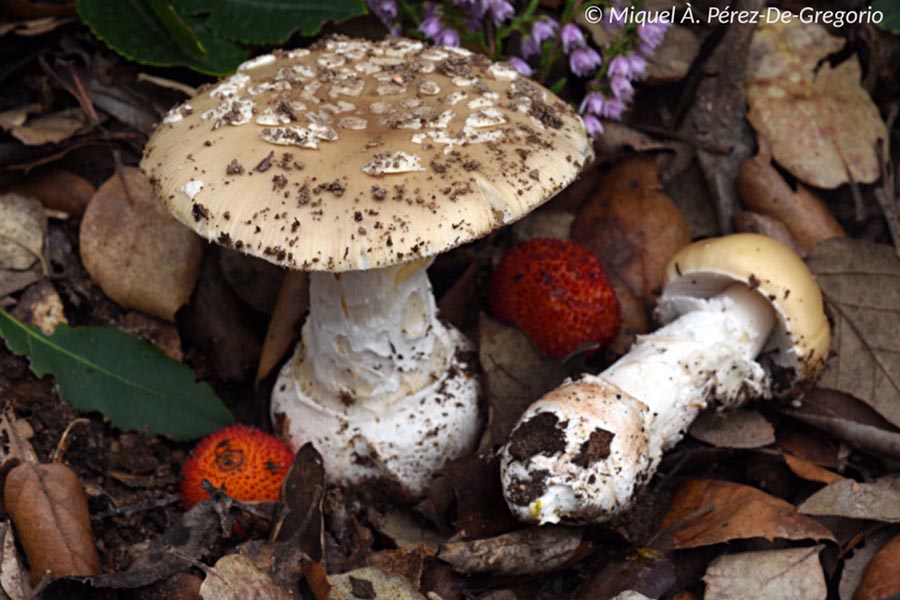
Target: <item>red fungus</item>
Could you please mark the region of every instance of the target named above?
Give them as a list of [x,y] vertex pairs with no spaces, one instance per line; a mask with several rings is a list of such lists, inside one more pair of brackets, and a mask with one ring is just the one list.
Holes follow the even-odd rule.
[[284,442],[255,428],[243,425],[233,425],[208,435],[199,442],[183,466],[180,490],[183,502],[189,508],[210,496],[201,488],[202,481],[207,478],[214,487],[221,488],[232,497],[244,501],[277,501],[281,484],[293,460],[293,453]]
[[554,239],[532,239],[513,248],[504,256],[493,275],[489,288],[489,308],[497,318],[517,325],[529,336],[537,348],[546,354],[561,359],[579,349],[602,347],[617,334],[621,322],[619,304],[605,273],[594,255],[586,248],[574,242]]

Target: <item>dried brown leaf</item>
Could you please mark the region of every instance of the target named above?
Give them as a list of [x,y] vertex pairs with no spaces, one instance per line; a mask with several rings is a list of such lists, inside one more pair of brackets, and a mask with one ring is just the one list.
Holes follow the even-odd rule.
[[844,479],[844,477],[817,465],[815,463],[788,453],[784,453],[783,458],[787,466],[794,474],[803,479],[826,484],[830,484]]
[[834,540],[830,531],[814,520],[799,514],[793,505],[753,487],[726,481],[712,480],[690,480],[679,487],[659,527],[671,540],[670,546],[674,549],[692,548],[728,542],[733,540],[755,538],[801,540]]
[[768,140],[774,159],[800,180],[814,186],[831,189],[850,181],[872,183],[881,175],[875,147],[878,140],[888,141],[886,126],[874,102],[860,84],[861,75],[859,62],[855,54],[834,67],[825,58],[843,48],[846,40],[832,35],[821,25],[793,19],[790,23],[761,23],[754,37],[750,50],[746,86],[747,100],[750,107],[748,119],[759,134]]
[[[735,23],[727,27],[720,41],[702,67],[695,97],[684,123],[687,134],[695,138],[698,144],[697,157],[715,207],[720,233],[731,232],[733,214],[738,202],[735,181],[740,163],[752,155],[754,141],[751,128],[746,121],[746,104],[744,92],[744,79],[748,61],[748,52],[755,25]],[[762,10],[765,0],[739,0],[733,7],[735,12],[753,13]]]
[[[780,409],[782,413],[802,423],[823,431],[831,437],[849,444],[863,451],[877,456],[900,459],[900,435],[891,424],[867,405],[850,395],[834,390],[819,387],[814,389],[804,397],[802,407],[798,409]],[[821,466],[836,467],[838,463],[833,449],[830,454],[835,457],[823,463],[824,456],[817,456],[810,459]],[[792,450],[796,454],[804,455],[804,448]]]
[[31,581],[33,585],[41,580],[47,571],[55,578],[70,575],[94,575],[100,572],[100,564],[91,528],[86,494],[78,475],[62,463],[34,464],[25,462],[15,467],[7,475],[4,487],[4,504],[14,525],[31,567]]
[[9,521],[0,522],[0,537],[2,541],[0,545],[0,586],[10,600],[29,600],[32,596],[32,591],[27,570],[23,566],[16,545],[15,535]]
[[[648,555],[636,553],[623,560],[607,563],[603,568],[593,572],[589,577],[572,595],[572,600],[596,600],[600,598],[612,598],[622,594],[629,599],[627,590],[654,598],[664,597],[677,582],[676,567],[668,558],[655,559]],[[636,598],[632,596],[633,600],[639,600],[640,596]]]
[[759,448],[775,443],[774,427],[759,412],[743,409],[719,411],[715,410],[702,412],[689,429],[690,436],[719,448]]
[[425,597],[418,592],[407,579],[398,575],[389,574],[370,566],[329,577],[332,586],[330,598],[334,600],[374,600],[384,598],[394,600],[425,600]]
[[585,202],[572,225],[572,239],[588,247],[597,257],[606,270],[620,278],[633,294],[650,307],[661,292],[665,267],[672,255],[692,240],[683,215],[670,198],[663,193],[659,167],[651,158],[635,157],[623,161],[598,182],[595,193]]
[[451,542],[444,544],[438,554],[438,558],[450,564],[455,571],[467,574],[476,573],[491,573],[501,575],[516,575],[544,573],[555,570],[572,557],[581,544],[582,530],[576,527],[548,526],[523,529],[491,538],[468,541]]
[[898,531],[897,527],[883,527],[862,537],[863,545],[857,544],[849,553],[845,551],[843,567],[841,573],[838,594],[840,600],[851,600],[863,577],[867,566],[882,547],[896,535]]
[[225,534],[231,532],[232,522],[227,516],[234,500],[226,496],[215,496],[211,499],[200,502],[186,512],[161,535],[151,540],[145,549],[137,554],[127,570],[108,573],[87,579],[87,583],[96,588],[131,589],[146,586],[188,570],[198,561],[204,558],[213,546],[219,543]]
[[690,28],[678,25],[673,25],[668,28],[661,44],[648,60],[646,75],[646,79],[649,84],[656,84],[671,83],[679,81],[687,75],[700,50],[700,40],[697,34]]
[[479,322],[479,358],[483,370],[487,400],[491,415],[490,433],[494,443],[504,443],[522,412],[536,399],[557,386],[568,374],[565,366],[539,352],[524,333],[516,327],[505,325],[483,314]]
[[216,562],[214,567],[205,569],[206,576],[200,588],[200,596],[205,600],[290,600],[293,596],[272,581],[266,574],[259,570],[249,558],[240,554],[230,554],[221,558]]
[[900,555],[900,536],[895,536],[885,544],[868,565],[859,586],[853,596],[853,600],[879,600],[900,594]]
[[32,103],[24,105],[8,110],[0,112],[0,129],[7,131],[13,127],[21,125],[25,123],[29,115],[41,111],[41,105],[37,103]]
[[737,182],[739,193],[744,204],[749,208],[774,218],[785,225],[804,256],[809,254],[817,244],[827,239],[847,237],[842,228],[822,201],[805,187],[800,184],[795,192],[772,165],[768,149],[763,139],[759,154],[741,163]]
[[125,308],[134,308],[153,316],[172,321],[176,312],[190,297],[198,276],[204,246],[199,237],[174,219],[155,195],[149,181],[137,168],[125,168],[102,185],[85,212],[80,231],[80,250],[85,269],[111,299]]
[[261,313],[272,315],[286,271],[266,261],[224,247],[219,250],[219,262],[224,278],[235,293],[242,301]]
[[825,600],[828,591],[822,567],[818,557],[821,546],[742,553],[720,556],[709,567],[704,578],[706,585],[705,600],[731,600],[737,598],[744,600],[770,600],[774,598],[781,600]]
[[86,179],[69,171],[58,169],[51,169],[30,177],[9,187],[10,191],[26,196],[36,198],[46,208],[58,210],[74,215],[82,215],[96,191],[96,187]]
[[46,144],[55,144],[63,141],[73,136],[87,125],[87,117],[81,108],[71,108],[54,113],[42,115],[28,120],[25,124],[12,127],[9,131],[14,137],[27,146],[36,146]]
[[309,308],[309,279],[307,273],[299,271],[288,271],[282,281],[282,285],[271,317],[261,351],[256,377],[258,382],[265,378],[291,348],[298,338],[302,322]]
[[4,297],[22,290],[35,283],[41,280],[44,276],[40,265],[36,264],[29,269],[24,270],[0,269],[0,300]]
[[848,479],[835,482],[816,492],[798,507],[798,513],[819,516],[836,516],[859,519],[866,519],[892,523],[900,523],[900,478],[892,477],[885,477],[870,483],[861,483]]
[[834,321],[832,347],[836,355],[829,362],[819,385],[848,393],[866,403],[895,426],[900,426],[900,337],[896,334],[900,329],[900,260],[890,247],[862,240],[834,239],[821,243],[813,252],[808,262],[822,289],[825,300]]
[[43,262],[44,239],[47,229],[47,221],[40,203],[36,200],[13,193],[0,194],[0,269],[26,270],[39,261]]
[[322,559],[324,544],[324,527],[322,506],[325,489],[325,471],[322,457],[311,443],[307,443],[297,451],[282,486],[282,512],[278,515],[273,530],[272,539],[280,541],[290,541],[309,557],[317,561]]
[[191,344],[201,349],[211,359],[215,374],[227,381],[241,381],[250,375],[259,361],[261,345],[257,332],[251,324],[247,312],[235,294],[225,281],[214,252],[209,251],[202,262],[201,273],[194,293],[187,308],[179,318],[180,329],[185,339]]
[[788,247],[797,254],[805,256],[801,251],[786,225],[781,221],[769,216],[751,211],[741,210],[735,213],[734,220],[735,230],[738,232],[745,232],[756,233],[770,237],[780,242]]
[[389,539],[400,549],[419,547],[426,548],[430,551],[437,552],[441,544],[446,542],[447,538],[422,522],[421,518],[417,518],[410,510],[402,508],[396,508],[385,513],[381,513],[371,508],[367,514],[369,522],[379,534]]

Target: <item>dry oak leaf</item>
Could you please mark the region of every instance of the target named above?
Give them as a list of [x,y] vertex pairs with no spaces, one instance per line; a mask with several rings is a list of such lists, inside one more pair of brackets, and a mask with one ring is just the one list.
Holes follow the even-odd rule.
[[0,194],[0,269],[25,270],[43,259],[44,239],[47,228],[47,221],[40,203],[36,200],[13,193]]
[[34,146],[59,143],[73,136],[87,125],[87,118],[81,108],[72,108],[40,116],[28,120],[25,124],[12,127],[10,132],[14,137],[27,146]]
[[46,208],[60,210],[70,214],[79,215],[83,214],[92,197],[96,192],[96,187],[86,179],[69,171],[58,169],[50,169],[9,186],[9,190],[25,196],[36,198]]
[[900,593],[900,554],[900,535],[891,538],[872,559],[867,566],[861,582],[853,596],[853,600],[878,600],[895,596]]
[[760,139],[760,152],[740,165],[737,182],[739,194],[744,205],[753,210],[775,219],[784,225],[803,256],[807,256],[819,242],[832,238],[845,238],[846,234],[821,199],[800,184],[795,191],[771,163],[771,158],[765,139]]
[[828,33],[825,28],[817,24],[805,24],[794,18],[790,23],[760,23],[751,44],[745,84],[747,101],[750,109],[747,117],[756,131],[768,140],[774,159],[800,180],[814,186],[831,189],[851,180],[870,184],[879,178],[880,170],[876,147],[878,140],[888,141],[886,126],[870,96],[860,85],[861,69],[855,54],[834,67],[825,58],[843,48],[845,41]]
[[660,526],[665,535],[671,536],[671,549],[681,549],[699,547],[728,542],[737,539],[764,538],[771,541],[777,538],[792,540],[834,540],[832,533],[817,521],[799,514],[793,505],[750,486],[719,480],[689,480],[678,488]]
[[337,575],[333,575],[329,577],[331,585],[330,600],[374,600],[378,599],[405,600],[425,600],[425,597],[420,594],[407,579],[398,575],[390,574],[373,567],[365,567]]
[[572,239],[588,247],[598,258],[604,268],[619,277],[634,295],[643,300],[646,305],[652,305],[661,291],[665,267],[674,253],[692,241],[686,220],[676,205],[662,190],[659,167],[651,158],[635,157],[623,161],[598,181],[595,192],[582,206],[572,226]]
[[822,567],[818,557],[821,546],[741,553],[720,556],[709,567],[704,577],[706,584],[705,600],[729,600],[737,598],[744,600],[809,600],[826,599],[828,591]]
[[799,513],[818,516],[837,516],[858,519],[865,519],[893,523],[900,523],[900,477],[885,477],[870,483],[860,483],[850,479],[844,479],[828,485],[808,498],[797,509]]
[[31,568],[30,582],[36,585],[48,571],[55,578],[71,575],[97,575],[101,570],[91,526],[86,493],[78,476],[72,469],[60,463],[36,464],[25,462],[12,469],[6,477],[4,489],[4,505],[13,523]]
[[749,449],[763,447],[775,443],[775,435],[773,427],[766,418],[756,411],[741,409],[732,410],[709,410],[701,413],[690,427],[689,434],[694,438],[719,448],[726,448]]
[[461,573],[492,573],[502,575],[523,575],[549,572],[558,568],[573,556],[581,544],[582,530],[578,528],[547,525],[519,530],[491,538],[468,541],[449,542],[443,545],[437,557],[451,564],[454,570]]
[[126,308],[132,308],[172,322],[176,312],[189,298],[198,277],[203,249],[202,240],[171,216],[156,196],[149,181],[137,168],[125,168],[102,185],[91,201],[82,220],[80,234],[80,249],[82,261],[91,277],[113,301]]
[[900,426],[900,338],[897,334],[900,329],[900,260],[890,247],[861,240],[833,239],[818,245],[810,256],[808,264],[819,283],[834,324],[832,331],[832,350],[837,354],[829,362],[819,386],[846,392],[864,402],[895,426]]
[[207,600],[290,600],[293,596],[284,589],[275,584],[272,579],[258,568],[249,557],[239,554],[230,554],[221,558],[216,562],[214,567],[206,569],[206,576],[200,588],[200,597]]
[[20,559],[12,527],[8,521],[3,521],[0,525],[0,537],[3,541],[0,545],[0,586],[2,590],[10,600],[29,600],[34,597],[29,580],[29,576]]
[[803,479],[826,484],[830,484],[845,479],[841,475],[819,466],[808,460],[785,452],[782,456],[787,466],[794,474]]

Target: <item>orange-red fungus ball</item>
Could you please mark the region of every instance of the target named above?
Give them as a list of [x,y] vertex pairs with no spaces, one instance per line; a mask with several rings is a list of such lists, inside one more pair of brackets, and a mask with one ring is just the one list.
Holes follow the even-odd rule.
[[207,478],[214,487],[221,488],[232,497],[245,501],[277,501],[281,484],[293,460],[293,453],[284,442],[253,427],[242,425],[233,425],[208,435],[199,442],[183,466],[180,490],[183,502],[189,508],[210,496],[201,488],[202,481]]
[[530,240],[511,249],[501,260],[491,279],[489,289],[489,307],[492,314],[501,320],[515,324],[525,332],[539,350],[552,357],[563,358],[580,349],[594,349],[606,345],[618,332],[621,321],[619,304],[605,273],[594,255],[582,245],[569,241],[539,238]]

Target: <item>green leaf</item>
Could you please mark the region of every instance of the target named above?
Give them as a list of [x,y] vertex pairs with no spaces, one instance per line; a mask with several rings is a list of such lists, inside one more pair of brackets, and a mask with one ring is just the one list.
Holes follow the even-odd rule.
[[361,0],[172,0],[180,13],[194,17],[208,14],[207,24],[223,37],[250,44],[271,44],[284,42],[297,28],[305,35],[312,35],[318,32],[322,25],[329,20],[338,20],[366,13],[366,8]]
[[896,34],[900,34],[900,3],[895,0],[875,0],[872,4],[873,11],[881,11],[884,16],[883,21],[877,25],[878,27]]
[[188,440],[203,436],[233,422],[233,417],[209,385],[196,382],[190,368],[168,357],[149,344],[111,328],[59,326],[53,335],[45,336],[38,328],[25,326],[0,308],[0,334],[11,351],[29,357],[32,370],[38,377],[48,374],[55,376],[60,396],[81,411],[99,411],[116,427],[127,430],[145,430],[152,434],[165,434],[176,440]]
[[[98,38],[124,57],[139,63],[157,66],[185,66],[209,75],[222,75],[232,72],[246,57],[244,50],[234,43],[218,36],[198,19],[178,14],[166,7],[157,6],[155,11],[149,0],[77,0],[78,14]],[[150,0],[159,5],[159,0]]]

